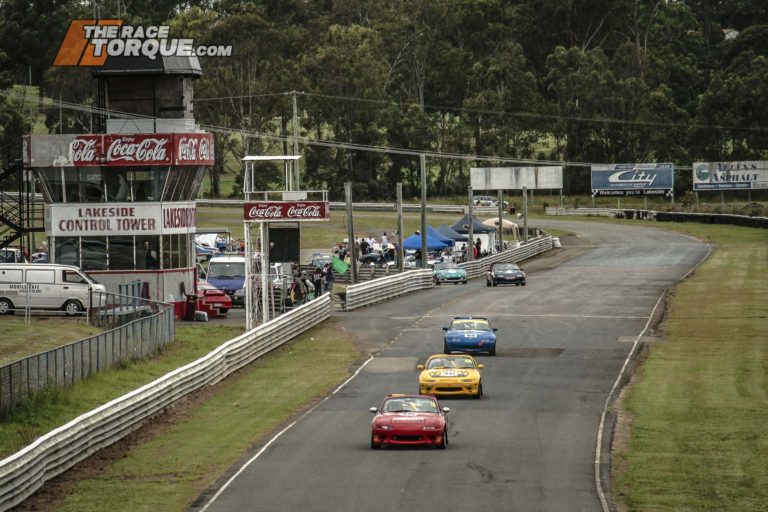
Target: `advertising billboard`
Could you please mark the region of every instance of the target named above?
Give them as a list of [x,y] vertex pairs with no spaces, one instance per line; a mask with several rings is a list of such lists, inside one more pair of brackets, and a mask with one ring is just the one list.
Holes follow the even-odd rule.
[[326,221],[330,219],[330,214],[329,203],[326,201],[262,201],[258,202],[246,202],[244,205],[244,221],[249,222]]
[[46,231],[51,236],[112,236],[135,235],[161,235],[194,233],[196,229],[196,204],[192,202],[168,202],[166,203],[98,203],[56,204],[46,205]]
[[674,187],[674,163],[630,163],[628,164],[615,164],[603,166],[592,166],[591,170],[592,196],[622,196],[645,195],[671,195]]
[[742,161],[740,162],[695,162],[693,166],[693,191],[717,190],[745,190],[768,189],[768,161]]
[[544,166],[542,167],[510,167],[488,168],[470,168],[470,184],[474,190],[522,190],[524,187],[528,189],[563,189],[562,166]]

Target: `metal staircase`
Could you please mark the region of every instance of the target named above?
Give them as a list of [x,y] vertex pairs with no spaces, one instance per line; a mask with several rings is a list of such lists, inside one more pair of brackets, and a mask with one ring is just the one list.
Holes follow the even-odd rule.
[[[0,169],[0,249],[15,245],[24,245],[31,253],[34,249],[31,233],[44,232],[44,205],[36,199],[33,187],[24,182],[21,161],[16,161],[4,169]],[[16,188],[17,190],[6,190],[10,188]]]

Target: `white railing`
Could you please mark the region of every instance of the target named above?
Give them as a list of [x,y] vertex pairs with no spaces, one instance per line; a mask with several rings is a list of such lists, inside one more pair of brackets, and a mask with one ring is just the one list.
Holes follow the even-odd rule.
[[610,217],[614,216],[619,212],[624,212],[622,210],[611,208],[570,208],[548,207],[544,210],[546,215],[566,215],[589,216],[606,216]]
[[0,462],[0,510],[5,511],[20,504],[48,481],[97,451],[116,442],[179,399],[205,386],[219,382],[234,372],[328,318],[331,314],[332,302],[329,293],[320,297],[246,333],[225,343],[207,355],[148,384],[83,415],[39,438],[30,445]]
[[[434,282],[432,270],[414,270],[349,286],[346,291],[345,310],[351,310],[389,300],[397,296],[434,286]],[[484,276],[491,264],[497,262],[519,262],[554,248],[553,238],[549,236],[531,239],[528,244],[474,261],[460,264],[460,266],[466,269],[468,278],[474,278]]]
[[391,299],[397,296],[433,286],[434,282],[432,270],[428,269],[410,270],[394,275],[348,286],[346,292],[345,309],[348,311]]

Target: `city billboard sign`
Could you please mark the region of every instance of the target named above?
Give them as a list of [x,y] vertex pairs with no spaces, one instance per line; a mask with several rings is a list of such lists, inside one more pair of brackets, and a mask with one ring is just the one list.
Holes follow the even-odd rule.
[[326,221],[330,220],[330,213],[329,202],[325,201],[258,201],[244,203],[244,222],[285,222],[308,221]]
[[631,163],[627,164],[615,164],[603,166],[591,166],[591,187],[593,196],[621,196],[644,195],[671,195],[674,187],[674,165],[670,163]]
[[695,162],[693,166],[693,191],[719,190],[745,190],[768,189],[768,161],[741,161],[739,162]]

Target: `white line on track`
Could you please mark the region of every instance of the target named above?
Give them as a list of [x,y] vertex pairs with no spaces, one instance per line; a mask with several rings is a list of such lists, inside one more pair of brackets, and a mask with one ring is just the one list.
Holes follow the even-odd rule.
[[372,354],[355,372],[355,373],[342,383],[329,395],[313,406],[299,417],[288,425],[274,436],[249,460],[221,487],[201,510],[201,512],[205,512],[210,506],[247,467],[255,461],[280,437],[300,421],[309,415],[318,407],[328,400],[346,386],[351,381],[375,358]]
[[641,332],[634,340],[633,344],[605,401],[601,416],[597,434],[597,438],[595,451],[594,472],[595,482],[597,491],[601,504],[603,512],[610,512],[611,510],[604,493],[600,476],[601,454],[603,432],[608,408],[612,397],[618,387],[626,369],[635,352],[637,345],[648,329],[655,313],[662,300],[670,289],[686,278],[700,266],[709,256],[712,250],[712,246],[707,243],[707,252],[700,261],[695,264],[689,271],[669,287],[663,290],[652,311],[645,326]]

